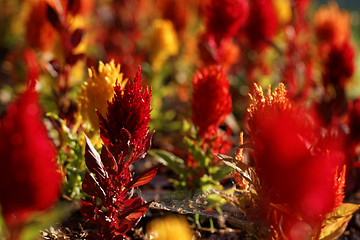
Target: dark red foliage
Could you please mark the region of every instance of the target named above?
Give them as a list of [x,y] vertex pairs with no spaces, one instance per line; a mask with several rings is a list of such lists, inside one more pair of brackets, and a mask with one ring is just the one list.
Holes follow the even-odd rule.
[[38,95],[34,90],[30,89],[18,97],[14,103],[10,104],[0,122],[0,203],[3,215],[8,225],[16,225],[26,221],[32,212],[44,210],[52,206],[56,202],[60,195],[60,190],[61,178],[56,163],[56,151],[55,147],[48,137],[46,129],[42,121],[42,115],[38,101]]
[[349,102],[348,110],[347,115],[348,113],[348,122],[349,130],[351,137],[352,141],[359,143],[360,143],[360,100],[359,98],[357,99]]
[[124,89],[122,89],[119,83],[114,87],[115,93],[113,99],[108,104],[108,112],[105,120],[99,113],[100,123],[101,137],[106,146],[110,149],[114,155],[118,154],[121,152],[127,153],[128,145],[133,146],[135,151],[139,150],[145,146],[146,141],[144,141],[148,133],[149,128],[148,124],[151,119],[150,115],[151,109],[150,103],[151,99],[151,88],[147,87],[144,89],[141,83],[141,70],[139,65],[139,69],[133,81],[129,81],[126,85]]
[[213,35],[218,45],[222,39],[230,38],[237,34],[237,32],[241,26],[245,23],[246,17],[247,19],[249,5],[247,0],[211,0],[210,4],[206,13],[206,18],[207,34]]
[[272,1],[268,0],[254,0],[250,1],[249,14],[245,28],[246,36],[252,48],[261,50],[267,46],[267,42],[272,40],[276,33],[278,28],[278,22],[277,17]]
[[333,45],[327,58],[325,62],[323,78],[324,85],[332,84],[336,87],[344,87],[347,80],[353,75],[355,68],[354,57],[355,55],[353,46],[348,42],[346,42],[340,46]]
[[232,102],[229,90],[229,82],[226,75],[223,71],[221,67],[212,66],[208,68],[205,68],[201,71],[197,71],[193,78],[192,109],[192,121],[199,129],[199,133],[200,137],[204,137],[206,133],[211,132],[222,124],[223,124],[226,118],[232,111]]
[[[133,198],[133,188],[141,186],[149,182],[156,174],[158,168],[151,168],[133,179],[134,174],[129,168],[131,160],[127,159],[121,155],[117,160],[104,145],[100,156],[89,140],[85,135],[86,141],[86,147],[85,158],[86,164],[92,175],[87,172],[83,183],[83,191],[93,198],[88,201],[82,200],[81,212],[84,217],[98,226],[99,232],[90,236],[95,239],[121,239],[131,228],[135,226],[147,209],[150,203],[144,203],[140,197]],[[136,152],[131,152],[129,158],[136,158]],[[106,211],[103,210],[105,207]]]

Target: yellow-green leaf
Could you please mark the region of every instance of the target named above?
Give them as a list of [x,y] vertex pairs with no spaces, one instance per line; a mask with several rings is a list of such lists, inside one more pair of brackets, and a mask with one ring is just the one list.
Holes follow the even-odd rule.
[[352,217],[352,214],[359,209],[360,205],[348,203],[343,203],[342,205],[338,207],[335,211],[327,215],[326,219],[324,220],[323,225],[321,232],[320,237],[321,240],[330,240],[335,239],[342,235]]

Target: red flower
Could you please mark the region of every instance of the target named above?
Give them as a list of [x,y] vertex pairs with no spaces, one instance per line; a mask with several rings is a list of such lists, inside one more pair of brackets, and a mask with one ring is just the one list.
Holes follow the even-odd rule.
[[139,69],[133,81],[129,81],[123,89],[119,83],[114,87],[115,93],[113,99],[108,104],[108,112],[105,120],[99,113],[100,121],[101,137],[106,146],[113,148],[121,148],[117,150],[111,149],[111,152],[115,155],[120,150],[126,153],[128,149],[128,146],[122,147],[119,145],[126,144],[128,140],[131,145],[133,145],[135,150],[139,149],[144,146],[144,142],[148,133],[149,128],[148,124],[151,119],[150,115],[151,109],[150,105],[151,97],[151,87],[146,87],[146,89],[142,88],[141,79],[142,79],[140,65]]
[[[130,171],[129,166],[132,159],[137,157],[135,152],[131,152],[129,159],[125,159],[125,156],[120,156],[118,159],[111,154],[104,145],[100,155],[92,145],[89,139],[86,136],[85,162],[88,168],[94,175],[90,175],[87,171],[82,185],[84,192],[91,196],[91,200],[83,200],[81,203],[81,212],[84,217],[98,226],[100,232],[90,234],[91,239],[119,239],[119,236],[124,236],[133,227],[137,224],[142,216],[148,209],[150,202],[144,203],[141,197],[137,197],[133,198],[133,188],[138,187],[147,183],[155,176],[158,168],[153,168],[146,171],[134,178],[134,172]],[[151,140],[149,137],[149,145]]]
[[222,124],[223,124],[226,118],[232,111],[232,102],[229,90],[229,82],[221,67],[212,66],[208,68],[205,68],[201,71],[197,71],[193,78],[192,110],[192,121],[199,129],[199,134],[201,138],[207,133],[211,132]]
[[326,86],[331,83],[336,87],[341,86],[339,87],[344,87],[347,80],[353,75],[355,68],[354,57],[355,55],[353,47],[349,42],[346,42],[340,46],[333,45],[325,61],[324,72],[323,77],[324,85]]
[[60,176],[55,162],[56,156],[56,150],[54,146],[47,136],[47,131],[41,120],[41,112],[38,103],[38,97],[36,92],[32,90],[28,90],[17,98],[17,100],[8,106],[6,113],[0,122],[0,203],[5,220],[10,226],[20,224],[28,219],[33,212],[47,209],[57,201],[60,191]]
[[221,39],[230,38],[234,36],[242,25],[244,24],[248,13],[248,4],[247,0],[212,0],[208,9],[206,13],[206,17],[207,33],[210,35],[214,35],[216,42],[217,40],[218,45]]
[[285,233],[291,230],[298,222],[303,221],[314,229],[320,226],[326,215],[340,205],[343,199],[344,161],[343,141],[340,137],[332,136],[327,133],[323,134],[324,130],[315,117],[302,108],[294,106],[286,97],[286,91],[283,85],[280,85],[280,89],[276,89],[272,96],[269,89],[267,97],[263,96],[261,88],[257,86],[255,94],[252,98],[253,103],[249,106],[248,128],[252,143],[252,150],[251,155],[255,164],[255,169],[261,185],[260,194],[265,202],[273,204],[282,204],[286,206],[291,214],[286,214],[282,216],[284,224],[283,229]]
[[300,21],[303,21],[304,17],[304,16],[309,5],[311,1],[312,0],[295,0],[293,1],[294,5],[294,10],[295,10],[297,14],[300,19]]
[[271,41],[277,32],[278,24],[277,16],[272,1],[266,0],[255,0],[250,2],[250,9],[245,31],[247,35],[249,41],[252,48],[259,49],[266,47],[267,41]]

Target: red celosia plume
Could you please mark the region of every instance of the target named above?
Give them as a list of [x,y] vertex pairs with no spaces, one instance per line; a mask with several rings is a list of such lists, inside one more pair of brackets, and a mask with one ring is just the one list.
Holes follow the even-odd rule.
[[214,36],[217,43],[219,44],[220,40],[233,37],[237,32],[241,26],[245,23],[248,13],[248,8],[249,8],[247,0],[211,0],[210,4],[206,13],[206,18],[207,34]]
[[245,28],[246,36],[247,37],[251,47],[255,49],[263,49],[268,44],[267,41],[271,41],[275,35],[277,31],[278,27],[278,22],[276,13],[272,1],[266,0],[255,0],[250,2],[249,14]]
[[134,173],[130,169],[130,165],[137,160],[144,158],[150,148],[151,142],[152,134],[148,134],[151,108],[150,106],[151,94],[151,88],[143,89],[141,81],[140,67],[133,81],[128,81],[124,88],[118,82],[114,88],[115,91],[113,99],[108,103],[108,112],[105,119],[98,111],[101,137],[105,145],[102,148],[101,154],[98,153],[92,145],[89,139],[86,137],[85,161],[88,168],[92,175],[87,172],[82,185],[84,192],[91,196],[91,199],[82,201],[81,213],[86,218],[98,226],[99,232],[91,235],[92,239],[122,239],[129,230],[137,224],[141,217],[149,207],[150,203],[144,203],[141,197],[137,197],[133,198],[133,188],[146,184],[155,176],[158,168],[153,168],[146,171],[134,178]]
[[38,102],[38,97],[36,92],[30,89],[18,97],[16,101],[8,106],[5,114],[0,123],[0,203],[5,221],[10,225],[17,225],[27,220],[31,213],[47,209],[57,201],[60,193],[60,186],[61,178],[56,165],[56,151],[55,147],[48,137],[46,128],[41,119],[41,111]]
[[197,71],[193,78],[192,108],[192,121],[199,129],[199,135],[202,137],[216,129],[222,124],[223,124],[226,118],[232,111],[232,102],[229,90],[229,82],[221,67],[212,66],[208,68],[205,68],[201,71]]
[[[144,146],[144,140],[148,133],[149,128],[148,124],[151,119],[150,115],[151,109],[150,103],[151,99],[151,87],[143,88],[141,81],[142,77],[140,71],[141,71],[140,67],[133,81],[129,81],[123,89],[119,83],[114,87],[115,93],[113,99],[108,104],[108,112],[105,120],[99,113],[100,121],[101,137],[106,146],[115,149],[118,143],[130,141],[131,146],[132,144],[136,150]],[[123,150],[122,148],[117,150]]]
[[251,155],[255,165],[256,172],[261,184],[260,194],[265,202],[273,204],[285,204],[291,213],[283,215],[283,231],[286,233],[292,229],[297,222],[303,221],[316,231],[321,224],[327,214],[340,205],[343,199],[344,175],[344,160],[343,138],[327,133],[314,116],[304,109],[293,104],[287,99],[284,85],[280,85],[280,88],[275,90],[273,94],[268,89],[268,95],[264,96],[260,87],[256,86],[255,94],[251,96],[252,103],[248,109],[249,114],[247,119],[248,129],[252,143],[251,148]]

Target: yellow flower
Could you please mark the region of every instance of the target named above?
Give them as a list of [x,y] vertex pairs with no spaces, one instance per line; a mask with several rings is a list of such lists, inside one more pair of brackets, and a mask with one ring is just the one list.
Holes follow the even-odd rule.
[[324,6],[320,7],[318,11],[316,12],[314,17],[315,25],[315,31],[317,36],[319,40],[330,44],[332,43],[340,47],[343,43],[349,39],[351,31],[350,26],[350,17],[348,12],[340,10],[336,2],[330,2],[329,6]]
[[158,19],[153,22],[151,31],[150,36],[149,44],[150,52],[150,61],[154,71],[159,71],[163,65],[163,64],[169,57],[177,54],[179,46],[177,35],[175,31],[174,27],[171,21],[167,20]]
[[113,87],[116,83],[117,80],[123,89],[128,79],[123,79],[123,75],[120,71],[120,65],[115,65],[114,60],[109,63],[99,62],[98,71],[96,71],[93,67],[88,70],[89,77],[82,87],[82,91],[79,96],[79,109],[82,116],[84,122],[83,126],[87,131],[92,130],[97,131],[99,128],[99,123],[97,114],[95,110],[97,109],[104,117],[107,113],[107,101],[111,100],[114,94],[114,90]]
[[193,240],[193,233],[189,226],[187,221],[183,217],[170,216],[166,216],[166,217],[155,219],[148,223],[146,228],[147,232],[145,239],[150,240]]
[[292,17],[291,1],[289,0],[276,0],[274,1],[273,2],[274,8],[275,8],[278,19],[279,24],[283,25],[289,23]]

